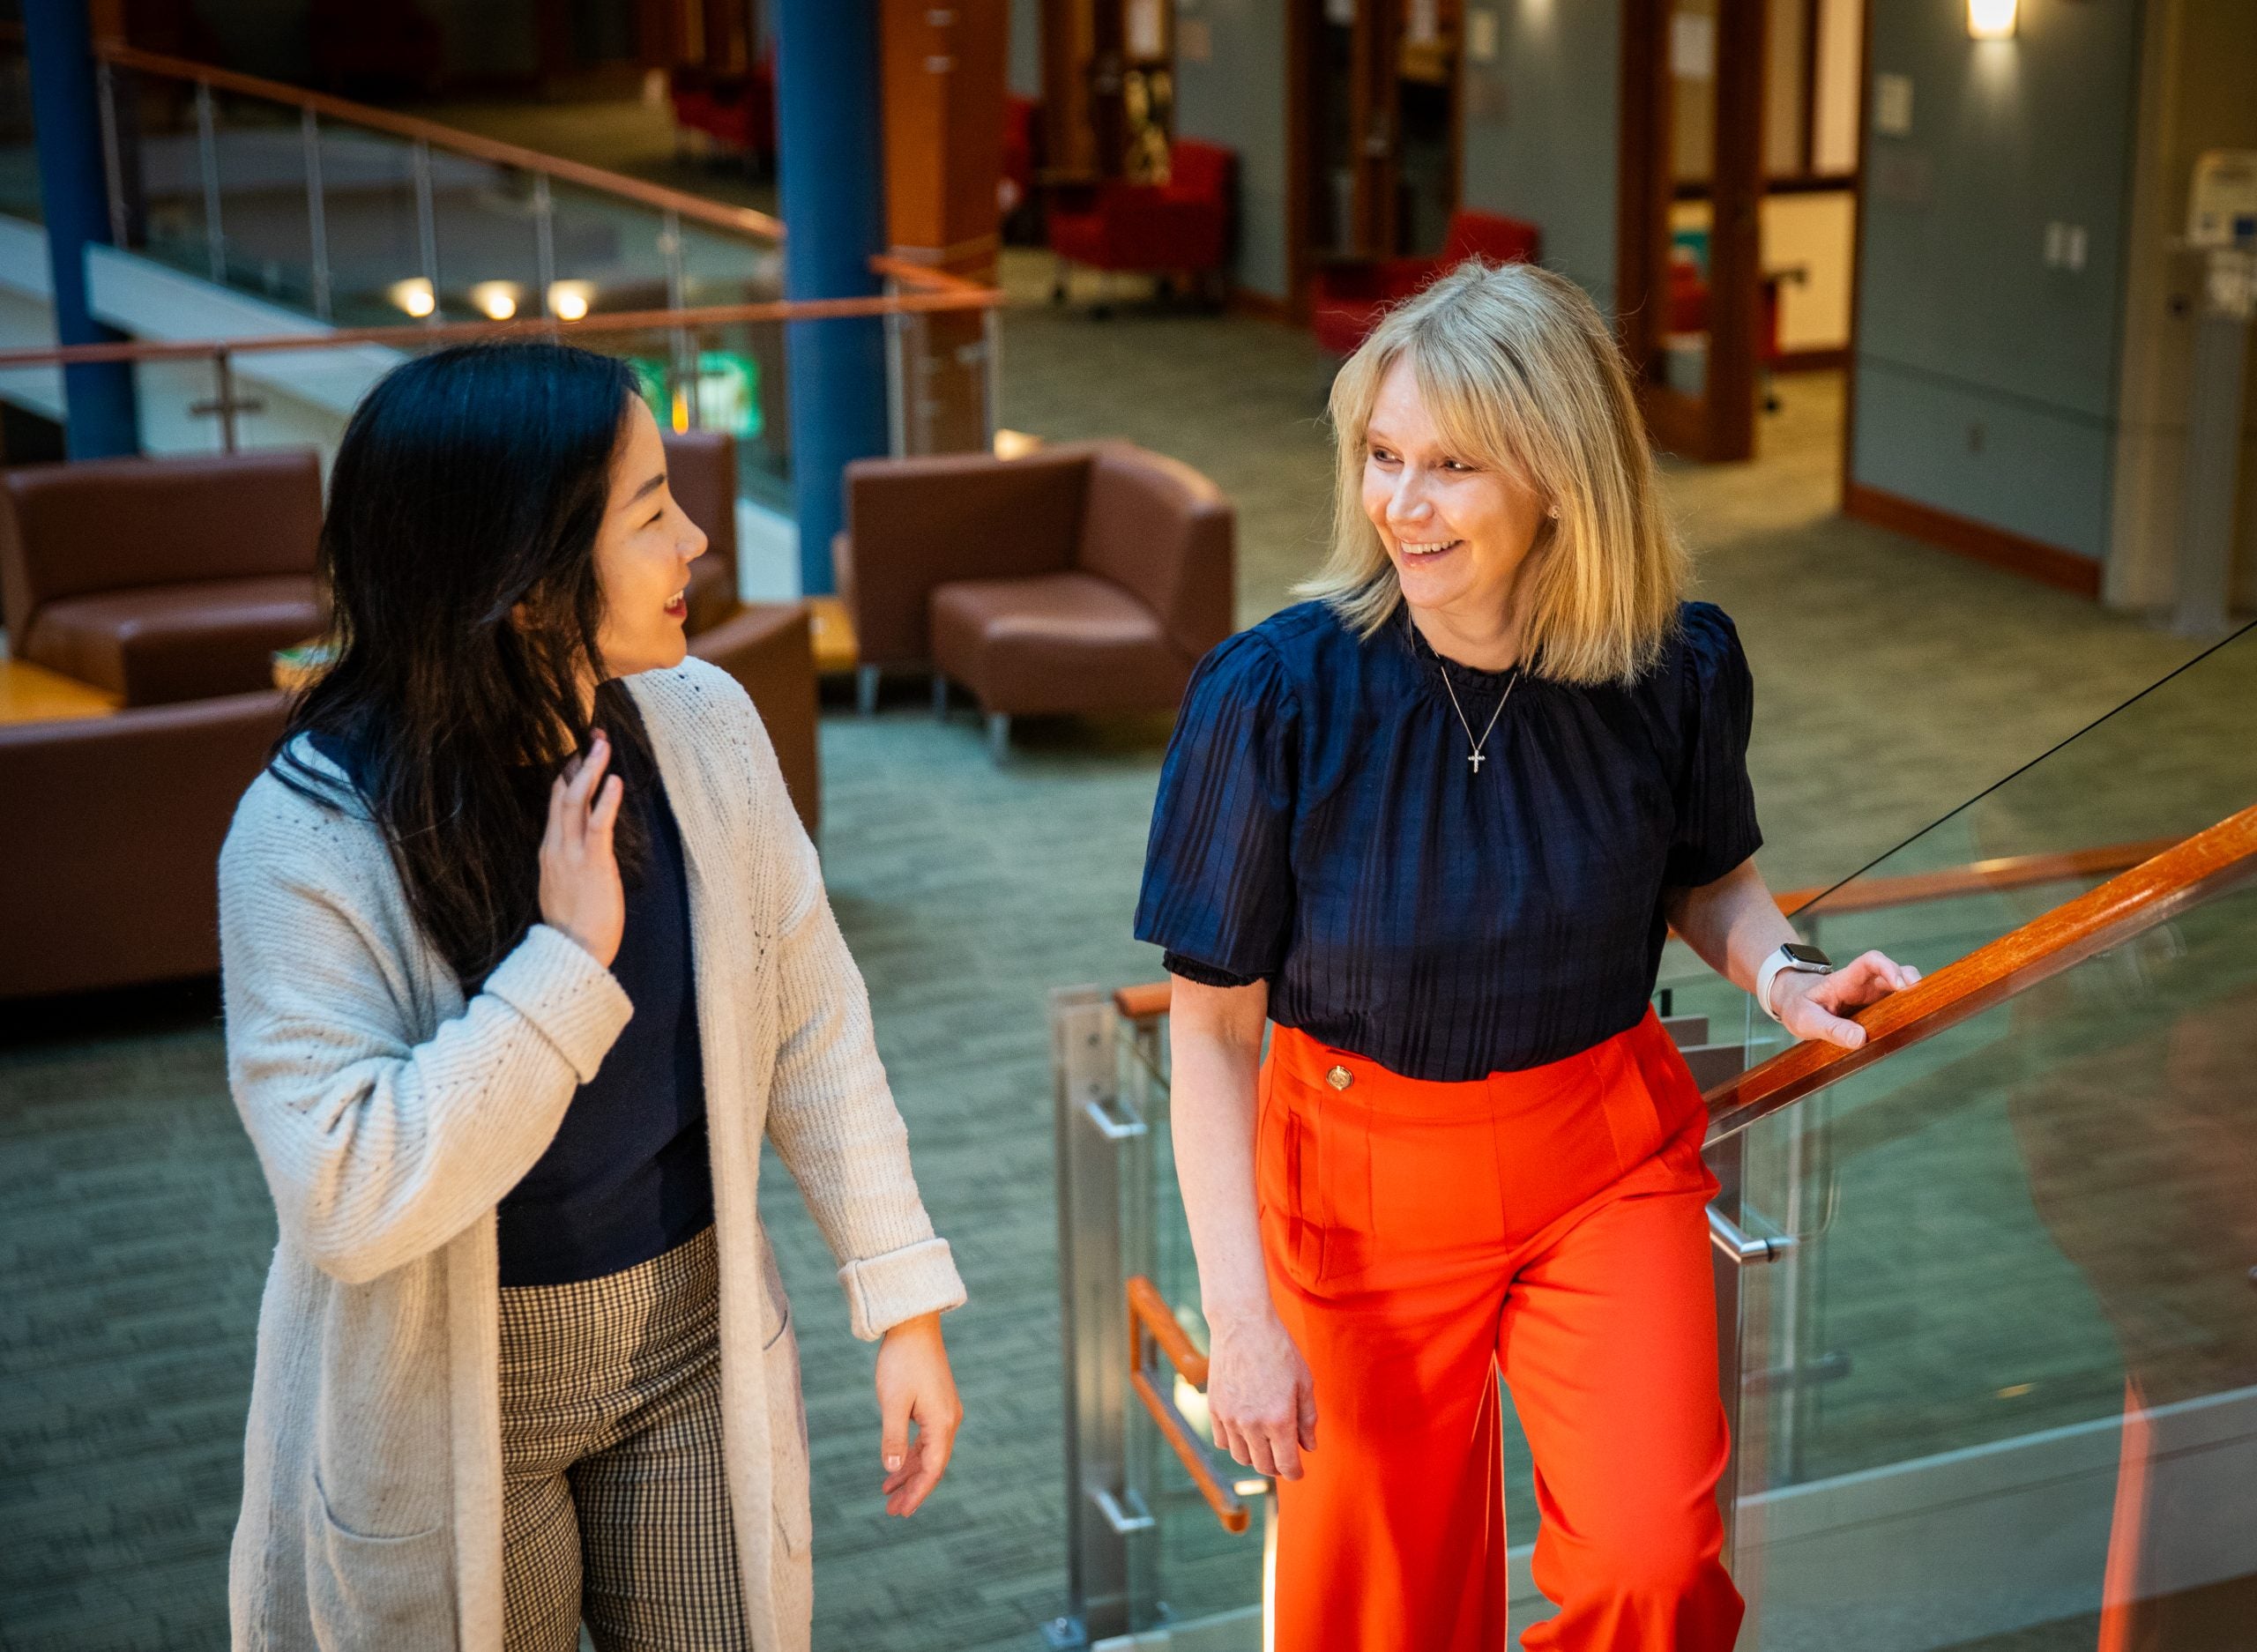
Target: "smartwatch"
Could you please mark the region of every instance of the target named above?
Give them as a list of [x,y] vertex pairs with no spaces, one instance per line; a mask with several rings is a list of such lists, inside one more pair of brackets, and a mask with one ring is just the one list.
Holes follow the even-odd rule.
[[1781,1019],[1771,1001],[1771,989],[1777,977],[1782,972],[1830,974],[1835,967],[1829,956],[1818,948],[1797,941],[1785,942],[1767,956],[1758,969],[1754,994],[1759,1008],[1776,1023]]

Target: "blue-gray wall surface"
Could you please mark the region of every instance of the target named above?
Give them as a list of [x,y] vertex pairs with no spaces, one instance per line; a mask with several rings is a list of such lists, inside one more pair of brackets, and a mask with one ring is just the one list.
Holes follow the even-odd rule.
[[1040,48],[1040,0],[1009,0],[1007,88],[1013,94],[1039,100],[1043,94],[1043,82]]
[[[2017,38],[1978,43],[1966,34],[1964,0],[1883,0],[1873,5],[1868,73],[1908,76],[1914,88],[1909,135],[1870,134],[1859,268],[1853,476],[1858,482],[2096,559],[2105,556],[2140,39],[2139,0],[2026,0]],[[2086,255],[2082,271],[2045,265],[2048,222],[2083,227]]]
[[1238,153],[1238,236],[1233,273],[1237,286],[1283,301],[1290,295],[1286,212],[1288,179],[1286,56],[1287,17],[1285,0],[1187,0],[1178,7],[1179,21],[1204,23],[1212,47],[1206,61],[1195,61],[1178,49],[1175,126],[1178,137],[1196,138],[1228,146]]
[[1498,17],[1498,46],[1493,61],[1464,63],[1461,202],[1464,205],[1531,220],[1542,229],[1544,263],[1580,283],[1605,309],[1612,309],[1615,279],[1620,29],[1620,0],[1495,0],[1485,7]]

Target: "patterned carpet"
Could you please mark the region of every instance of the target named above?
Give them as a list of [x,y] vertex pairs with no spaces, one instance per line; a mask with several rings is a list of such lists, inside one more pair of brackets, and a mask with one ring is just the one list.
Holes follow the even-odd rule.
[[[1044,992],[1056,983],[1149,979],[1157,961],[1126,936],[1164,727],[1026,724],[1005,767],[991,766],[969,711],[938,724],[910,683],[875,719],[825,716],[826,867],[843,925],[871,984],[880,1033],[936,1222],[956,1242],[974,1299],[950,1325],[969,1416],[949,1485],[906,1527],[883,1515],[868,1351],[847,1338],[828,1257],[789,1190],[771,1185],[766,1207],[801,1317],[815,1450],[819,1647],[830,1652],[1026,1652],[1062,1596],[1054,1234]],[[224,1643],[223,1553],[234,1512],[253,1319],[273,1217],[226,1094],[212,994],[190,989],[0,1015],[0,1647],[101,1649],[215,1648]],[[1739,617],[1762,687],[1754,757],[1775,883],[1828,880],[1854,867],[2170,669],[2191,649],[2142,623],[1829,514],[1837,383],[1792,378],[1756,465],[1671,474],[1671,498],[1700,552],[1702,588]],[[1327,510],[1328,459],[1318,420],[1328,364],[1304,336],[1263,323],[1124,302],[1107,321],[1040,303],[1045,264],[1015,258],[1003,355],[1003,421],[1054,438],[1119,434],[1174,454],[1214,475],[1240,508],[1242,621],[1271,611],[1315,558]]]

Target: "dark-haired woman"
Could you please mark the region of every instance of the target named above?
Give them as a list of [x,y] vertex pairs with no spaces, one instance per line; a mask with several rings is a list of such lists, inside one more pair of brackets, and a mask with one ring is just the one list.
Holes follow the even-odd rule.
[[683,590],[704,540],[668,495],[663,443],[623,364],[553,344],[448,350],[396,368],[355,412],[336,460],[321,554],[336,606],[337,663],[302,699],[273,767],[245,795],[220,866],[230,1083],[274,1195],[281,1231],[264,1300],[230,1598],[235,1646],[570,1652],[584,1619],[599,1648],[786,1651],[808,1645],[811,1600],[806,1451],[794,1336],[756,1205],[764,1136],[793,1172],[835,1253],[856,1335],[882,1341],[876,1373],[888,1508],[912,1513],[944,1471],[959,1412],[938,1323],[964,1290],[920,1200],[858,978],[759,719],[731,679],[685,657]]

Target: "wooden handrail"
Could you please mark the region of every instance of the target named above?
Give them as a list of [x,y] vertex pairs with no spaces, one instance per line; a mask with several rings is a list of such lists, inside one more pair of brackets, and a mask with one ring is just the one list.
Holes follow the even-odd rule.
[[1718,1142],[1911,1045],[1923,1041],[2162,923],[2257,874],[2257,807],[2252,807],[2183,841],[1858,1013],[1867,1040],[1855,1051],[1817,1042],[1802,1042],[1707,1093],[1711,1117],[1709,1141]]
[[2030,887],[2127,870],[2182,841],[2177,837],[2164,837],[2072,851],[1995,858],[1936,871],[1852,881],[1839,886],[1823,886],[1783,892],[1776,897],[1783,912],[1792,916],[1825,897],[1825,915],[1874,910],[1981,893]]
[[217,66],[143,50],[114,40],[96,42],[96,57],[115,67],[204,84],[216,89],[277,102],[478,160],[547,175],[598,191],[621,197],[720,229],[773,242],[783,240],[786,227],[778,219],[754,209],[730,205],[586,164],[395,112]]
[[1195,1438],[1174,1403],[1152,1382],[1144,1356],[1147,1343],[1158,1349],[1179,1375],[1196,1388],[1205,1388],[1209,1361],[1195,1348],[1156,1286],[1138,1275],[1128,1280],[1126,1292],[1129,1325],[1129,1379],[1133,1389],[1225,1530],[1242,1533],[1250,1523],[1248,1507],[1216,1474],[1210,1454]]
[[[2127,870],[2183,841],[2172,837],[2070,851],[1995,858],[1942,870],[1851,882],[1839,886],[1817,886],[1782,892],[1774,897],[1782,912],[1791,917],[1826,897],[1824,915],[1878,910],[1977,894],[2030,887]],[[1123,986],[1113,994],[1116,1012],[1128,1021],[1144,1022],[1167,1015],[1172,993],[1168,980]]]
[[596,313],[573,322],[547,316],[497,321],[399,324],[223,339],[156,341],[138,340],[0,351],[0,368],[92,362],[202,359],[216,355],[297,352],[369,344],[409,347],[515,336],[563,334],[595,336],[765,322],[783,322],[984,309],[1001,301],[1001,290],[968,284],[927,292],[822,300],[780,301],[678,309]]

